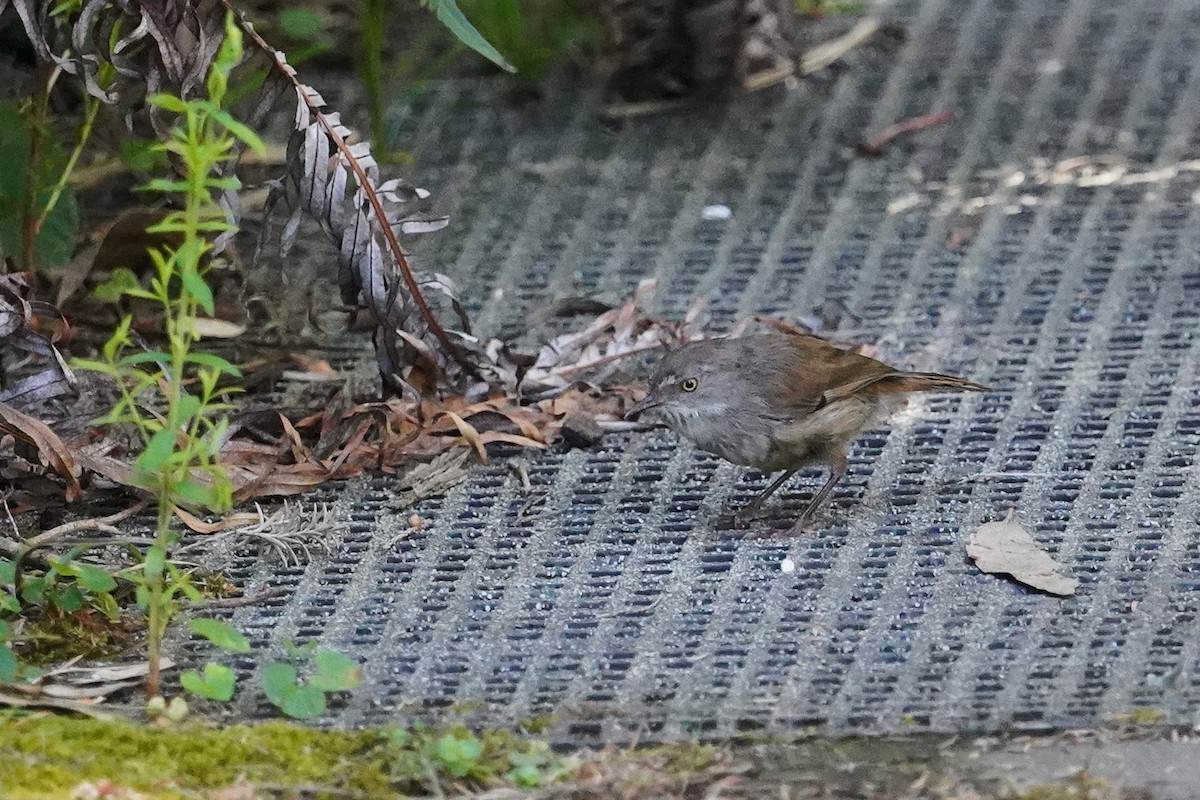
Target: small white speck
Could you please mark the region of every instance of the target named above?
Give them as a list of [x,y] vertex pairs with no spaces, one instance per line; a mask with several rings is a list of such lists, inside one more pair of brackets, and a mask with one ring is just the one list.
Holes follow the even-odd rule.
[[898,214],[918,206],[922,203],[922,198],[917,192],[912,192],[903,196],[894,199],[889,202],[887,206],[887,212],[890,214]]
[[785,557],[780,564],[781,571],[786,574],[790,574],[794,572],[796,568],[795,562],[789,557]]
[[719,204],[705,206],[702,210],[701,215],[702,219],[708,221],[720,221],[729,220],[732,216],[732,211],[727,205]]
[[494,300],[500,300],[504,298],[505,291],[502,287],[498,287],[493,290],[492,295]]
[[1046,59],[1039,65],[1038,70],[1041,74],[1052,75],[1057,74],[1063,70],[1064,66],[1062,62],[1056,59]]

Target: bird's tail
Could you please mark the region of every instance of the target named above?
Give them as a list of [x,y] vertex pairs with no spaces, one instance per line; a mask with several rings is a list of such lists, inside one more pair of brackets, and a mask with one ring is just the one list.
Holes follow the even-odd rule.
[[990,388],[981,384],[962,378],[938,373],[924,372],[905,372],[894,378],[898,389],[903,392],[942,392],[961,391],[990,392]]

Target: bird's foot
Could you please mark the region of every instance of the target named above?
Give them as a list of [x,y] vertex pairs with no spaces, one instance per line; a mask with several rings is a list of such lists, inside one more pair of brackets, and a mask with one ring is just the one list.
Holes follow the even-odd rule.
[[766,514],[759,508],[746,507],[735,512],[721,514],[717,519],[717,527],[723,529],[742,529],[750,527],[753,523],[763,518]]

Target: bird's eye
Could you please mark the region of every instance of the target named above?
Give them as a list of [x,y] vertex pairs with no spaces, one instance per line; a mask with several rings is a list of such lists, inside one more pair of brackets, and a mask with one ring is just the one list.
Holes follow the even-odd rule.
[[681,389],[685,392],[694,392],[698,387],[698,379],[694,378],[689,378],[684,380],[679,384]]

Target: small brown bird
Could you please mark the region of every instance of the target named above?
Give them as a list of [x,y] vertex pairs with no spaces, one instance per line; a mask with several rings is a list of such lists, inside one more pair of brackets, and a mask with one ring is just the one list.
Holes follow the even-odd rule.
[[924,391],[989,391],[987,387],[961,378],[941,374],[902,371],[866,356],[843,349],[815,336],[768,333],[734,338],[721,338],[688,343],[670,351],[661,361],[652,377],[648,396],[628,410],[626,419],[648,412],[700,448],[732,462],[768,472],[784,471],[734,519],[744,519],[757,513],[763,502],[800,468],[810,464],[825,464],[830,476],[808,505],[792,530],[802,530],[848,470],[847,447],[866,428],[906,405],[906,394]]

